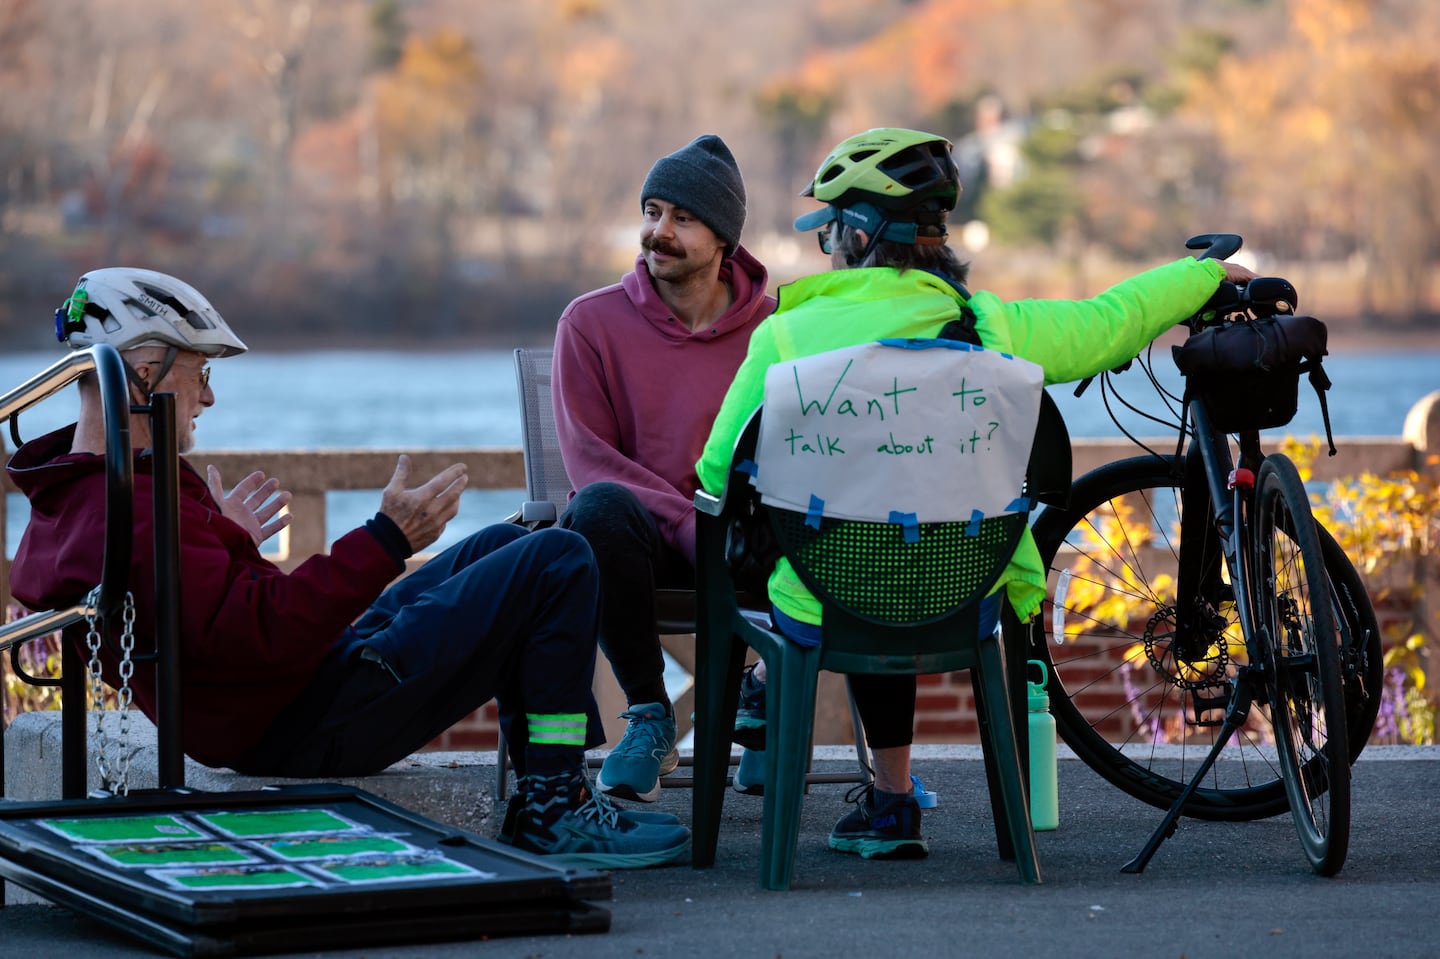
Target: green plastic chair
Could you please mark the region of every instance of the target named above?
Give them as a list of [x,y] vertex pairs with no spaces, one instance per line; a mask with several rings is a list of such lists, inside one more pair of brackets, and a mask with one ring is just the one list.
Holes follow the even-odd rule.
[[[731,723],[737,705],[740,671],[746,645],[756,650],[766,662],[768,743],[761,846],[760,886],[774,890],[788,889],[793,877],[819,670],[847,673],[932,673],[969,669],[976,700],[998,846],[1002,859],[1014,860],[1023,883],[1040,883],[1041,874],[1028,813],[1025,726],[1015,718],[1025,708],[1024,646],[1018,642],[1005,649],[1000,634],[978,635],[980,603],[1003,571],[1028,521],[1024,513],[985,518],[979,536],[966,535],[967,523],[921,523],[918,543],[907,543],[896,524],[823,519],[818,530],[806,524],[806,514],[763,506],[750,481],[760,413],[755,414],[737,445],[728,482],[720,497],[697,493],[697,665],[692,858],[695,869],[713,866],[724,797]],[[823,606],[821,645],[805,649],[741,610],[736,601],[735,572],[773,541]]]

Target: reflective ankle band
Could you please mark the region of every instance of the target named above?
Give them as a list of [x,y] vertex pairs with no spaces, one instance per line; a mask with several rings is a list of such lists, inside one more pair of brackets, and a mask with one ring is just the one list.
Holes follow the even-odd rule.
[[584,746],[587,726],[587,716],[583,714],[527,714],[526,717],[529,729],[529,739],[531,743],[553,745]]

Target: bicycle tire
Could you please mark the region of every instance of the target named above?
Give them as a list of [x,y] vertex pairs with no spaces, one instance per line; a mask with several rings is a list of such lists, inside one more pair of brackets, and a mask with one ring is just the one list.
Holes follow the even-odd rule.
[[1253,523],[1251,579],[1259,634],[1268,645],[1266,679],[1270,713],[1285,790],[1301,844],[1315,872],[1326,877],[1338,873],[1347,855],[1350,823],[1350,771],[1346,710],[1338,644],[1327,639],[1338,634],[1328,577],[1306,491],[1295,465],[1281,454],[1266,456],[1257,478]]
[[[1184,726],[1183,684],[1154,670],[1157,662],[1165,667],[1161,636],[1170,582],[1154,584],[1146,566],[1173,569],[1178,540],[1180,462],[1177,457],[1151,455],[1117,461],[1087,473],[1075,482],[1068,508],[1049,507],[1038,515],[1032,530],[1048,573],[1047,605],[1028,627],[1029,657],[1043,660],[1050,671],[1051,708],[1062,740],[1094,771],[1129,795],[1158,808],[1169,808],[1188,782],[1192,771],[1209,751],[1219,726]],[[1267,744],[1251,741],[1243,731],[1238,741],[1185,805],[1185,815],[1201,819],[1239,821],[1279,815],[1288,808],[1280,771]],[[1352,659],[1365,668],[1364,681],[1355,683],[1356,696],[1348,711],[1368,731],[1378,711],[1380,652],[1373,611],[1357,574],[1334,539],[1321,532],[1327,564],[1347,590],[1343,619],[1350,628],[1343,638],[1364,636],[1363,651]],[[1132,520],[1144,528],[1132,532],[1120,526],[1114,502],[1131,503],[1138,511]],[[1234,663],[1218,664],[1212,691],[1217,697],[1233,675]],[[1150,626],[1149,674],[1126,656],[1146,649],[1146,627]],[[1177,726],[1192,733],[1166,745],[1154,732]],[[1062,630],[1072,632],[1065,645],[1053,644],[1058,600]],[[1105,580],[1076,571],[1086,563],[1104,572]],[[1357,756],[1365,737],[1352,738],[1352,752]],[[1105,622],[1128,609],[1126,623]],[[1227,625],[1239,636],[1230,609]],[[1105,536],[1094,531],[1109,526]]]

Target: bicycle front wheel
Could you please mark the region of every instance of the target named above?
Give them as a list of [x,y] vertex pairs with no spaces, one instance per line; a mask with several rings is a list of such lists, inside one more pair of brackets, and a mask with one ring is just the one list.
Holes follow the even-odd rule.
[[1328,876],[1338,873],[1347,855],[1350,817],[1350,767],[1344,692],[1331,593],[1320,545],[1304,485],[1292,461],[1274,453],[1263,461],[1257,480],[1254,517],[1254,601],[1262,637],[1269,647],[1267,686],[1278,755],[1289,805],[1306,855],[1317,873]]

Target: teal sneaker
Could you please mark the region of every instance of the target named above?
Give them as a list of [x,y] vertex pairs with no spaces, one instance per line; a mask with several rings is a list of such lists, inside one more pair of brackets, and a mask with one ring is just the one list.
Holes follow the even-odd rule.
[[598,791],[614,797],[642,802],[654,802],[661,792],[659,777],[674,771],[678,767],[679,756],[675,746],[677,738],[676,721],[659,702],[633,706],[620,716],[630,721],[621,741],[604,761],[597,781]]
[[766,739],[766,706],[765,683],[754,676],[755,663],[745,667],[740,686],[739,701],[731,740],[749,750],[764,751]]
[[928,844],[921,837],[920,828],[921,816],[920,807],[913,794],[891,797],[879,808],[874,807],[874,789],[872,784],[866,783],[851,789],[846,798],[857,806],[833,828],[828,841],[829,848],[840,852],[855,853],[866,859],[909,859],[928,857]]
[[766,760],[764,751],[743,749],[740,760],[732,779],[732,788],[737,792],[745,795],[760,796],[764,794],[766,768]]
[[509,843],[513,848],[545,857],[549,862],[582,868],[611,870],[643,868],[678,862],[688,855],[691,839],[690,830],[682,825],[645,824],[626,817],[601,793],[590,790],[582,775],[576,774],[573,784],[556,791],[543,785],[532,789],[516,817]]

